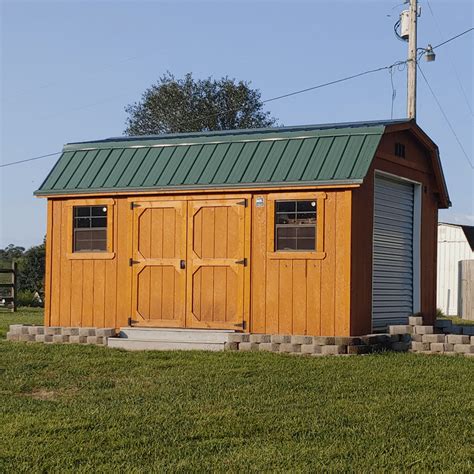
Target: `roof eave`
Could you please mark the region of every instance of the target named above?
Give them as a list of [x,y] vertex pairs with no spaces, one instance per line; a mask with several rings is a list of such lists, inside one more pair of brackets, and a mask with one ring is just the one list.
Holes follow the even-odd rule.
[[108,189],[100,188],[74,189],[69,190],[45,191],[38,190],[33,193],[37,197],[46,197],[69,196],[87,194],[125,194],[160,193],[168,193],[179,191],[204,191],[209,190],[216,191],[225,190],[242,191],[248,189],[262,190],[285,187],[289,188],[310,187],[324,188],[339,187],[350,187],[359,186],[363,183],[363,179],[350,179],[348,180],[305,181],[293,182],[255,183],[237,183],[217,185],[187,185],[153,187],[136,187],[112,188]]

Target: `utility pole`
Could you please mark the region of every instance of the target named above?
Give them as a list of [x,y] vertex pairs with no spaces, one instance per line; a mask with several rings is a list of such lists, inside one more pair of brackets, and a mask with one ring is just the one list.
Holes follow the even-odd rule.
[[417,23],[418,9],[417,0],[410,0],[409,17],[408,57],[407,68],[407,114],[409,119],[416,119],[416,97],[417,75]]

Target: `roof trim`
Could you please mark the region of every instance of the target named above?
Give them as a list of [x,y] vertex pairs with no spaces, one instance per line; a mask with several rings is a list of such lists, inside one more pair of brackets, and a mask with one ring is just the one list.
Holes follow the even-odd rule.
[[178,139],[193,138],[200,138],[216,136],[253,135],[272,134],[280,134],[283,132],[293,132],[303,131],[312,132],[320,130],[335,130],[345,128],[363,128],[361,127],[371,128],[375,126],[386,126],[406,123],[410,121],[409,119],[388,119],[384,120],[347,122],[301,125],[292,126],[244,129],[233,129],[227,130],[181,133],[137,136],[126,136],[112,137],[105,139],[95,140],[80,142],[70,142],[64,146],[78,146],[88,144],[93,144],[121,142],[123,148],[123,142],[146,141],[154,141],[161,140],[166,141]]
[[104,188],[68,189],[53,191],[35,191],[34,195],[40,197],[46,197],[60,195],[95,194],[108,194],[121,193],[132,194],[148,192],[158,193],[163,191],[210,190],[220,191],[220,189],[233,190],[254,189],[269,189],[285,187],[335,187],[361,185],[364,181],[361,179],[350,179],[348,180],[307,181],[289,182],[255,183],[239,183],[212,185],[185,185],[153,187],[147,187]]

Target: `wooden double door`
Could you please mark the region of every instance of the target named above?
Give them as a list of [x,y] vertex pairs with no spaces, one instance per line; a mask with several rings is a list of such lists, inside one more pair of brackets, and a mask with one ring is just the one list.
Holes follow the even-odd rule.
[[247,199],[174,200],[170,201],[154,200],[132,202],[133,216],[132,275],[132,324],[138,326],[190,328],[238,329],[243,327],[244,311],[244,285],[247,259],[246,252],[246,210]]

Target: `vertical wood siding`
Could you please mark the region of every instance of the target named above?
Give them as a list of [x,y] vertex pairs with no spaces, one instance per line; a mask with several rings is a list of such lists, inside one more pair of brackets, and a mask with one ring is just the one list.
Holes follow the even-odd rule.
[[113,207],[114,217],[113,239],[115,255],[114,259],[94,260],[69,259],[67,255],[70,244],[67,228],[68,210],[66,205],[67,200],[50,200],[48,210],[51,214],[51,224],[48,228],[49,253],[48,258],[48,277],[51,281],[49,293],[48,309],[45,313],[45,325],[75,326],[118,327],[126,325],[130,310],[130,272],[128,264],[129,253],[128,248],[129,206],[127,199],[118,199]]
[[[254,196],[252,207],[252,257],[251,262],[252,280],[251,333],[266,333],[322,335],[348,335],[350,330],[350,275],[351,191],[328,192],[325,200],[324,221],[317,224],[324,226],[324,251],[327,255],[322,259],[303,259],[286,257],[279,259],[274,256],[269,258],[266,238],[269,222],[266,206],[256,208],[255,199],[262,196],[267,203],[268,194],[259,194]],[[289,192],[288,199],[292,200]]]

